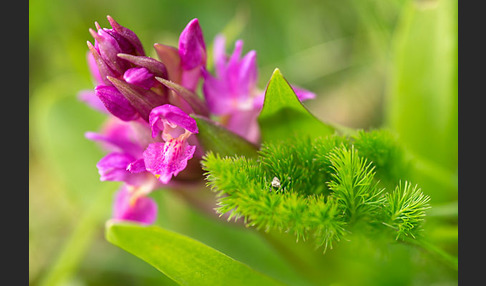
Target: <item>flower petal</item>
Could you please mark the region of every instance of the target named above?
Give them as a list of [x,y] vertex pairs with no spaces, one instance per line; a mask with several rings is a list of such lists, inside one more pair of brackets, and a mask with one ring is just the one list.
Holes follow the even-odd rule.
[[[100,142],[107,150],[131,154],[132,157],[137,158],[141,157],[146,145],[142,144],[142,140],[138,138],[136,130],[133,125],[128,122],[122,121],[114,117],[112,117],[105,125],[101,133],[89,132],[85,132],[85,137],[91,140]],[[150,135],[148,137],[150,140]]]
[[125,153],[112,152],[107,155],[100,160],[96,165],[98,169],[100,176],[100,181],[127,181],[127,176],[132,175],[127,169],[128,165],[136,159],[129,154]]
[[109,112],[120,119],[124,121],[128,121],[136,119],[139,115],[137,111],[125,97],[113,86],[106,86],[100,85],[95,88],[95,92],[98,97],[104,105]]
[[231,103],[231,99],[228,95],[229,91],[228,83],[224,80],[220,80],[212,76],[207,70],[203,69],[203,76],[204,78],[203,87],[202,87],[205,100],[210,112],[216,115],[221,115],[229,113],[232,111]]
[[[92,56],[92,58],[97,66],[99,73],[99,79],[106,85],[111,85],[111,83],[107,78],[107,76],[113,76],[115,77],[119,75],[119,74],[112,70],[105,62],[101,57],[101,56],[96,48],[88,41],[87,40],[87,44],[90,52]],[[97,75],[94,76],[97,77]]]
[[153,199],[143,196],[133,199],[132,194],[125,185],[124,187],[116,193],[115,199],[113,207],[113,213],[112,215],[113,219],[125,220],[130,221],[136,222],[147,225],[154,223],[157,217],[157,205]]
[[299,100],[302,101],[303,101],[316,98],[316,94],[312,92],[299,87],[294,85],[291,85],[291,86]]
[[238,73],[238,80],[237,89],[238,99],[243,101],[248,99],[252,95],[252,91],[256,88],[258,73],[256,61],[256,53],[253,49],[245,55],[240,62]]
[[226,127],[230,130],[246,139],[247,140],[253,143],[258,144],[260,139],[260,132],[258,123],[257,119],[260,112],[260,109],[252,109],[248,110],[241,110],[233,113],[229,118]]
[[161,62],[153,58],[148,57],[144,56],[134,56],[134,55],[119,53],[118,57],[123,59],[137,66],[145,68],[151,73],[155,76],[161,77],[163,78],[167,78],[167,69],[165,65]]
[[145,54],[142,44],[138,37],[134,32],[129,29],[118,24],[111,16],[107,16],[107,18],[114,31],[115,31],[129,42],[133,46],[135,50],[137,55],[144,56]]
[[132,173],[138,173],[146,171],[144,160],[145,159],[141,158],[130,163],[127,167],[127,171],[131,172]]
[[144,152],[143,155],[146,169],[157,177],[162,183],[166,184],[171,180],[172,176],[176,176],[180,171],[184,170],[187,165],[187,161],[192,158],[196,148],[197,147],[188,145],[187,141],[183,139],[179,139],[171,139],[164,143],[159,142],[150,144]]
[[108,79],[120,92],[130,103],[137,111],[143,119],[148,121],[148,119],[150,112],[154,107],[167,103],[168,100],[166,96],[158,94],[151,90],[147,90],[143,88],[138,86],[119,79],[107,76]]
[[[153,109],[152,110],[149,117],[149,122],[152,129],[152,136],[154,137],[161,131],[170,132],[170,130],[165,130],[169,127],[175,129],[176,127],[180,127],[192,133],[198,133],[197,125],[195,120],[179,108],[173,105],[165,104],[166,105],[159,106]],[[178,137],[180,134],[175,135],[173,133],[171,137]]]
[[127,70],[126,70],[123,76],[124,80],[129,83],[132,84],[139,86],[145,89],[149,89],[154,86],[156,82],[154,76],[148,69],[144,68],[131,68]]
[[235,46],[232,54],[228,57],[224,52],[224,44],[225,40],[223,36],[217,36],[214,43],[215,49],[214,53],[216,73],[216,77],[214,77],[205,69],[202,70],[204,79],[203,88],[203,93],[210,111],[217,115],[230,115],[241,110],[248,110],[254,108],[253,97],[257,89],[256,87],[258,74],[256,62],[256,52],[252,50],[240,59],[243,48],[243,41],[239,40],[235,42]]
[[95,41],[95,47],[98,47],[99,53],[104,62],[113,70],[121,74],[125,70],[128,68],[128,63],[124,60],[118,59],[117,54],[125,52],[121,48],[118,41],[105,29],[99,29],[98,32],[91,29],[89,30]]
[[157,43],[153,45],[161,62],[163,62],[167,70],[168,75],[168,79],[174,82],[180,83],[182,70],[180,64],[181,60],[177,48]]
[[202,31],[197,18],[190,21],[182,32],[179,39],[179,53],[181,60],[181,64],[182,68],[186,70],[190,70],[195,68],[206,64],[206,48],[204,40]]
[[218,34],[215,38],[213,42],[213,54],[215,66],[215,71],[217,76],[219,77],[224,74],[225,69],[227,60],[227,57],[225,51],[226,40],[224,36],[222,34]]
[[102,84],[106,81],[104,80],[103,80],[102,76],[98,67],[98,65],[92,52],[88,51],[87,54],[87,60],[89,69],[95,81],[96,85]]
[[82,90],[77,94],[77,98],[81,101],[85,103],[92,108],[103,113],[107,113],[108,115],[109,111],[106,108],[103,103],[96,94],[97,93],[93,90]]

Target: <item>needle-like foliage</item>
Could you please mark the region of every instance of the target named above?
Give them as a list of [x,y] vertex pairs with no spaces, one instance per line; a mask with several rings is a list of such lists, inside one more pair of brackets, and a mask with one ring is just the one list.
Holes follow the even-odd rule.
[[420,229],[420,225],[424,219],[426,210],[430,208],[429,204],[430,198],[422,193],[420,189],[417,185],[413,186],[407,181],[404,183],[400,183],[393,192],[386,194],[386,202],[384,206],[385,208],[386,221],[384,224],[393,228],[396,232],[396,239],[403,238],[410,235],[413,239]]
[[386,187],[393,188],[400,180],[409,179],[410,162],[402,148],[398,143],[398,139],[393,133],[382,130],[374,130],[366,132],[360,129],[352,138],[353,144],[359,151],[360,155],[372,162],[376,172],[376,176]]
[[359,156],[353,144],[350,149],[343,146],[337,147],[326,155],[329,159],[332,169],[332,179],[328,182],[329,188],[333,191],[333,195],[343,207],[347,221],[352,222],[365,217],[374,217],[382,204],[384,199],[381,195],[383,190],[378,188],[378,183],[374,181],[374,166],[364,158]]
[[[219,205],[216,211],[222,214],[229,213],[228,220],[243,218],[246,225],[267,231],[274,230],[293,233],[299,241],[312,237],[317,246],[322,246],[325,251],[350,233],[355,225],[365,225],[367,229],[386,232],[391,229],[395,231],[397,239],[406,236],[414,237],[419,230],[427,209],[429,198],[421,193],[420,189],[412,188],[409,182],[398,185],[393,192],[388,193],[377,178],[385,178],[389,181],[399,181],[397,170],[406,170],[406,164],[402,157],[404,152],[386,131],[360,132],[352,137],[333,135],[315,139],[301,138],[291,138],[285,142],[263,144],[257,158],[235,157],[223,157],[216,153],[210,152],[204,157],[203,164],[208,184],[217,195]],[[372,159],[376,160],[380,163],[376,165]]]

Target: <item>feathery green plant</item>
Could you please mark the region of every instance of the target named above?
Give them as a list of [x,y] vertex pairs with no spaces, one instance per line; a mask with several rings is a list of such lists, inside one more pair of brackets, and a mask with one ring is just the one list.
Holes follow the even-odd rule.
[[[217,213],[229,215],[227,220],[243,218],[246,225],[267,231],[274,230],[293,233],[299,241],[312,237],[316,245],[326,250],[354,231],[393,231],[397,240],[407,236],[414,238],[418,235],[428,207],[429,197],[422,194],[419,188],[406,181],[404,185],[399,182],[403,179],[398,175],[406,172],[408,166],[402,150],[390,133],[384,130],[361,131],[349,136],[335,134],[311,139],[307,137],[294,137],[284,141],[263,144],[256,159],[239,156],[223,156],[214,152],[208,152],[204,158],[203,165],[209,185],[213,191],[217,193],[218,204]],[[399,183],[393,192],[387,192],[380,179]]]
[[386,194],[386,198],[385,211],[389,222],[382,222],[386,225],[391,227],[397,231],[397,239],[404,236],[410,236],[415,238],[415,233],[420,230],[420,225],[424,218],[426,210],[430,208],[428,204],[430,198],[424,195],[417,186],[413,186],[407,181],[402,185],[401,181],[393,192]]
[[375,168],[377,178],[387,187],[392,188],[398,183],[398,180],[409,180],[410,167],[410,161],[400,144],[398,144],[398,138],[393,133],[382,130],[380,131],[376,130],[368,132],[360,130],[355,134],[353,136],[353,143],[360,152],[361,156],[368,158],[368,160],[372,161]]

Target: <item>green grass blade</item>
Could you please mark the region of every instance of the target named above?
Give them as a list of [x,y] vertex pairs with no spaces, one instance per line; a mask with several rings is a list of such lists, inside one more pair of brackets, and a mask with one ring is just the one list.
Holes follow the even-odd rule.
[[111,243],[140,258],[154,267],[176,282],[182,285],[195,285],[199,286],[208,285],[284,285],[279,282],[254,270],[248,266],[200,242],[183,235],[155,226],[141,226],[133,224],[108,222],[106,229],[106,239]]

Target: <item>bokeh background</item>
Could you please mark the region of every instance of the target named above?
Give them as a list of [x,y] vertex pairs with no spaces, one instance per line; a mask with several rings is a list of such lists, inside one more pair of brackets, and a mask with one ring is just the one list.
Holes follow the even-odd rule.
[[[84,138],[84,132],[99,130],[105,116],[89,108],[77,99],[78,91],[94,88],[86,63],[87,41],[93,41],[88,31],[97,22],[103,27],[110,27],[105,15],[110,15],[122,25],[137,33],[149,55],[155,55],[152,47],[154,43],[177,45],[179,34],[191,19],[198,18],[209,48],[216,33],[223,33],[230,39],[244,39],[244,52],[256,49],[258,57],[260,88],[264,88],[274,69],[278,67],[289,81],[317,93],[317,98],[304,104],[320,119],[354,128],[389,128],[398,134],[405,146],[422,160],[414,179],[431,198],[432,209],[426,225],[427,234],[435,244],[449,254],[457,255],[457,0],[351,0],[187,1],[145,0],[135,1],[119,0],[115,1],[29,0],[29,285],[173,285],[171,281],[143,261],[106,242],[104,235],[104,224],[111,214],[111,199],[119,185],[114,182],[100,182],[95,164],[104,154],[96,144]],[[297,281],[293,273],[274,250],[254,232],[208,218],[194,210],[183,201],[163,192],[154,194],[159,203],[160,212],[157,224],[195,238],[267,274],[277,276],[285,273],[287,281]],[[366,262],[357,257],[353,264],[345,264],[332,275],[346,277],[343,281],[336,280],[336,285],[353,285],[351,277],[370,285],[457,285],[457,271],[433,258],[425,259],[416,251],[398,250],[400,259],[383,266],[383,278],[366,276]],[[229,40],[228,53],[234,48]]]

